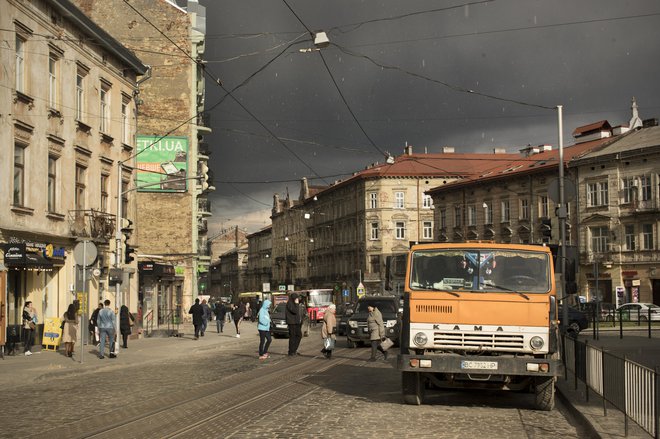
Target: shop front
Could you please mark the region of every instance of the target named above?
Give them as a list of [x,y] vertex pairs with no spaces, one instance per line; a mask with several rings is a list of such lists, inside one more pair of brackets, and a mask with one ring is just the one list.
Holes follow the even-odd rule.
[[183,315],[182,304],[183,279],[175,274],[175,268],[172,264],[149,261],[138,262],[139,278],[139,300],[142,305],[142,318],[149,320],[144,324],[150,324],[155,327],[181,323]]

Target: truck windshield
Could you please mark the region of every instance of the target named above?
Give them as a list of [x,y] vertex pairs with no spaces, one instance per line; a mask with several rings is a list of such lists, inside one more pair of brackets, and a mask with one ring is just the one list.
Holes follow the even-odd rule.
[[550,276],[550,261],[547,253],[527,251],[492,249],[433,249],[413,251],[410,278],[410,286],[411,290],[468,291],[547,293],[551,289]]
[[317,291],[310,291],[309,296],[309,306],[318,307],[329,306],[332,302],[332,290],[321,290]]

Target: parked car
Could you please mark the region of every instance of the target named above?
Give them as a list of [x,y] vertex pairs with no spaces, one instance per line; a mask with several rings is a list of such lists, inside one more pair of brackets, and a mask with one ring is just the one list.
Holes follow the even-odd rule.
[[[281,302],[275,306],[275,307],[271,312],[271,334],[275,337],[288,337],[288,326],[286,322],[285,316],[286,302]],[[304,337],[309,336],[310,322],[308,314],[305,312],[303,317],[302,332]]]
[[628,303],[620,306],[616,309],[614,317],[617,321],[620,317],[624,321],[648,321],[649,317],[651,321],[660,321],[660,306],[650,303]]
[[593,321],[596,314],[597,316],[597,321],[612,321],[615,310],[615,305],[610,303],[602,302],[598,302],[592,301],[590,302],[584,302],[579,305],[579,310],[585,313],[589,321]]
[[[564,323],[565,322],[561,322],[560,327],[563,331],[565,330],[569,335],[573,336],[577,336],[579,332],[589,327],[589,319],[586,313],[572,306],[568,306],[568,324],[565,328]],[[563,317],[563,308],[561,305],[558,309],[560,321]]]
[[347,340],[349,348],[354,348],[358,343],[362,344],[369,341],[370,338],[367,326],[368,306],[374,306],[381,312],[385,329],[385,335],[398,344],[400,328],[400,319],[398,311],[398,307],[399,303],[397,298],[393,296],[365,296],[358,300],[355,311],[348,320],[347,335]]
[[341,304],[337,306],[337,334],[341,336],[347,335],[348,320],[353,313],[354,312],[355,304],[351,303],[346,304]]

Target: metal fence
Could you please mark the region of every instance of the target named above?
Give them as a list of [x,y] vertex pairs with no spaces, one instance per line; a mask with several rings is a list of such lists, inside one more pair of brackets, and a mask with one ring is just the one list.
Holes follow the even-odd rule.
[[580,380],[585,385],[586,397],[588,402],[591,392],[602,398],[604,415],[607,415],[608,404],[622,412],[625,416],[625,432],[627,437],[629,420],[633,421],[654,438],[660,438],[658,409],[660,403],[658,383],[658,370],[651,369],[621,357],[614,355],[588,343],[569,337],[563,337],[563,358],[567,379],[569,371],[573,373],[575,389],[578,389]]

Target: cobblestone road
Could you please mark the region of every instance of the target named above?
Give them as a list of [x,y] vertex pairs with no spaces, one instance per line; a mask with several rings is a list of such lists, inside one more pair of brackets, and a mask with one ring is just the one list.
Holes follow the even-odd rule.
[[19,383],[0,393],[2,408],[0,438],[27,437],[67,438],[84,437],[158,438],[173,437],[191,438],[206,437],[263,438],[316,437],[364,437],[468,438],[477,437],[500,438],[573,438],[582,437],[559,410],[541,412],[532,410],[532,395],[515,393],[452,392],[442,391],[428,394],[426,406],[407,406],[400,403],[400,375],[386,362],[367,363],[367,349],[344,349],[342,341],[332,361],[325,360],[319,355],[320,339],[316,333],[302,341],[303,356],[290,359],[282,354],[286,352],[286,340],[275,340],[272,348],[273,358],[260,362],[256,357],[256,336],[246,330],[241,340],[217,337],[218,342],[203,349],[195,348],[192,340],[174,341],[180,348],[190,346],[191,353],[134,365],[114,365],[89,373],[65,374],[36,382]]

